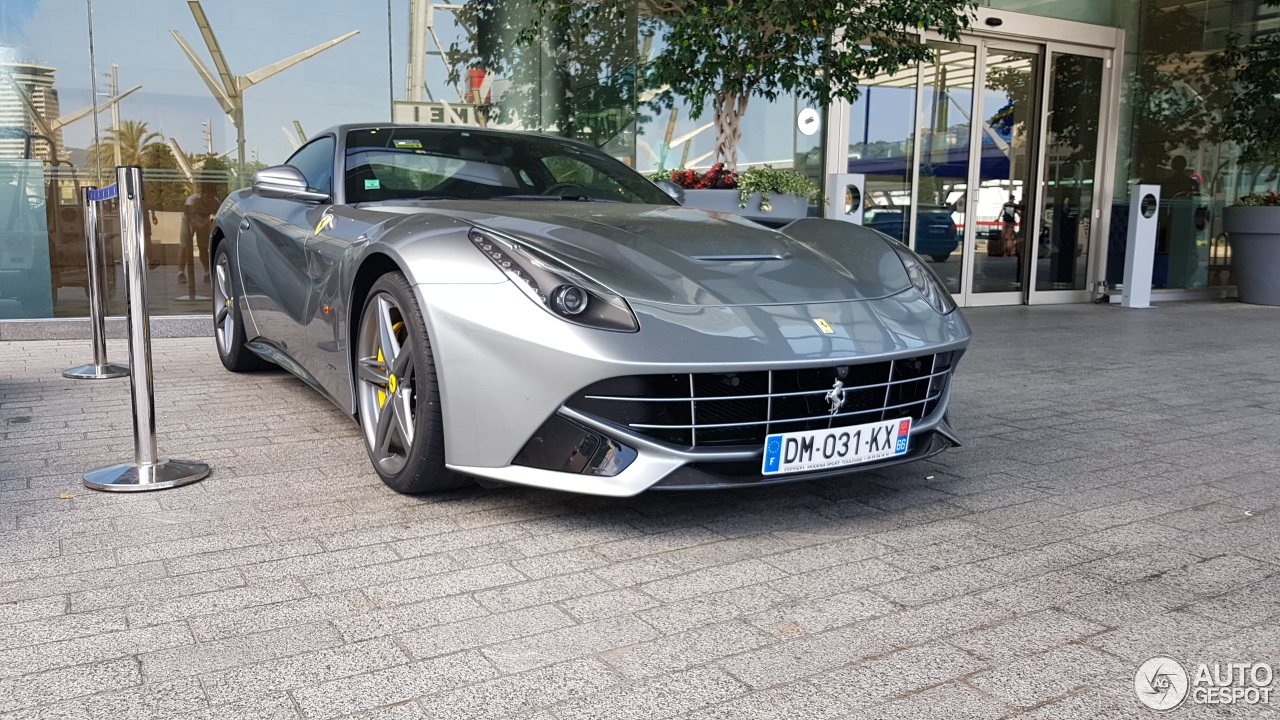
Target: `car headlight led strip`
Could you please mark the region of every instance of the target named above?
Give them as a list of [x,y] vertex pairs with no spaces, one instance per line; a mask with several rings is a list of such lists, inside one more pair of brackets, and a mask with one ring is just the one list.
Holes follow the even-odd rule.
[[640,328],[634,314],[624,299],[595,282],[567,268],[513,239],[502,236],[492,231],[473,228],[469,234],[469,239],[494,265],[504,272],[524,293],[550,313],[570,323],[598,329],[620,332],[636,332]]

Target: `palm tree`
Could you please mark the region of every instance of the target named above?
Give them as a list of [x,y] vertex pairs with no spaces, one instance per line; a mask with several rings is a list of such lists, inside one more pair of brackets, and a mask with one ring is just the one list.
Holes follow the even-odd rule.
[[149,131],[147,123],[142,121],[124,120],[119,127],[108,129],[104,140],[91,148],[88,159],[89,168],[96,167],[100,163],[104,170],[117,164],[117,147],[119,150],[119,165],[142,165],[147,148],[164,140],[160,133]]

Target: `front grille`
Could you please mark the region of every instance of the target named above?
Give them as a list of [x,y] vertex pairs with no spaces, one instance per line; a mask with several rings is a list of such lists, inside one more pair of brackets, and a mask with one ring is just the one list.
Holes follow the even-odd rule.
[[[955,353],[943,353],[881,362],[801,369],[723,373],[642,375],[613,378],[590,385],[568,401],[568,407],[629,428],[653,439],[681,446],[727,446],[761,444],[767,434],[846,426],[904,417],[920,420],[936,410],[952,369]],[[844,398],[833,415],[830,397],[839,380]]]

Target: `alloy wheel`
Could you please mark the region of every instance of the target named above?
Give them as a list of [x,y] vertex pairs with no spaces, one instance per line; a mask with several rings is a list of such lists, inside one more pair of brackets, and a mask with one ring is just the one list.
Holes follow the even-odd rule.
[[386,473],[395,475],[404,468],[412,451],[416,428],[416,398],[415,381],[416,365],[413,347],[402,310],[389,294],[382,292],[373,296],[365,306],[358,337],[357,386],[361,423],[373,461]]
[[229,255],[225,252],[220,252],[215,263],[215,280],[213,290],[213,299],[215,334],[219,349],[224,356],[229,353],[235,338],[235,314],[232,307],[233,297]]

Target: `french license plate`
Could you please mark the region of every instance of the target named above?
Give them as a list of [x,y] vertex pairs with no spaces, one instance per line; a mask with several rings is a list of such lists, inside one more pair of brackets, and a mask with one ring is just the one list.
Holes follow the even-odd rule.
[[771,475],[828,469],[867,462],[905,454],[908,449],[912,418],[898,419],[830,429],[774,434],[766,436],[762,474]]

